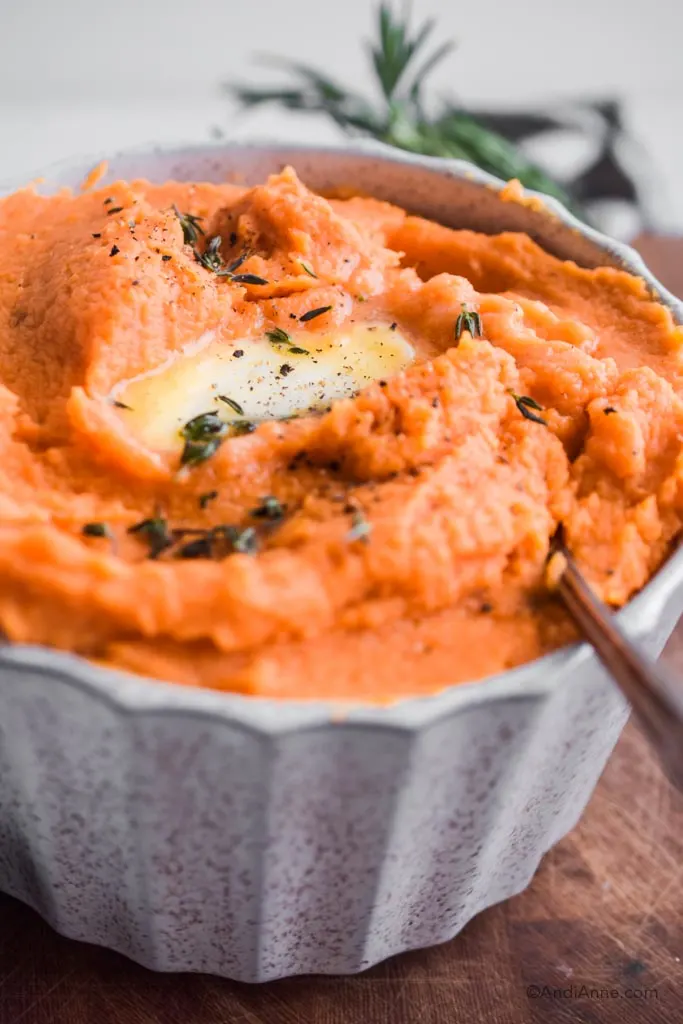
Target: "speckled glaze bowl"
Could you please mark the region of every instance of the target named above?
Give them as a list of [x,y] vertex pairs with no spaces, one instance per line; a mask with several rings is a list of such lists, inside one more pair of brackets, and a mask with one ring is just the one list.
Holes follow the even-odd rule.
[[[298,973],[355,973],[396,953],[450,939],[479,911],[520,891],[528,884],[543,854],[576,824],[625,721],[627,708],[586,645],[568,648],[499,676],[386,707],[333,707],[324,703],[282,703],[185,688],[100,669],[75,656],[17,645],[0,651],[0,888],[30,904],[64,935],[111,947],[158,971],[205,971],[245,981],[264,981]],[[652,278],[634,252],[585,228],[550,199],[541,213],[497,197],[501,183],[464,163],[419,158],[374,145],[337,150],[255,145],[136,151],[111,159],[107,180],[134,177],[258,181],[289,162],[314,189],[350,185],[454,227],[525,230],[552,252],[585,265],[621,265],[642,276],[682,322],[683,307]],[[676,554],[619,617],[626,630],[658,654],[683,609],[683,553]],[[95,160],[48,171],[42,190],[79,183]]]

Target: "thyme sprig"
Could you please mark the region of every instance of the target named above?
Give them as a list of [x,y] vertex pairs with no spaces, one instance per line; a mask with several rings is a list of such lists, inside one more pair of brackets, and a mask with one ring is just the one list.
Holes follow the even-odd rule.
[[226,265],[220,251],[222,240],[221,235],[216,235],[209,240],[204,251],[194,250],[195,259],[199,264],[219,277],[224,277],[234,283],[256,285],[267,285],[269,281],[257,275],[248,273],[235,273],[242,265],[248,257],[249,253],[244,253]]
[[547,426],[547,421],[536,413],[544,411],[542,406],[531,397],[525,395],[521,396],[513,392],[509,392],[522,416],[531,421],[537,423]]
[[183,233],[184,244],[195,246],[199,240],[200,235],[204,236],[205,233],[201,225],[203,218],[196,215],[180,212],[175,204],[171,207],[180,223]]

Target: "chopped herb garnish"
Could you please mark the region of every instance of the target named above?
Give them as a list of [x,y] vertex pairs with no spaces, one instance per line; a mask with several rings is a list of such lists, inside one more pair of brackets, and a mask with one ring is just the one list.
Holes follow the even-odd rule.
[[112,537],[107,523],[97,521],[84,524],[81,531],[83,535],[91,537],[105,538]]
[[248,257],[249,253],[250,252],[246,251],[239,256],[229,264],[225,268],[227,272],[232,273],[238,269],[245,261]]
[[235,421],[230,424],[230,429],[233,436],[242,436],[254,432],[256,429],[256,424],[246,420],[241,420],[239,421]]
[[213,554],[213,534],[210,530],[206,535],[202,536],[183,545],[175,552],[175,557],[184,559],[207,558],[211,558]]
[[204,252],[194,250],[195,259],[206,269],[220,277],[224,277],[235,283],[243,284],[262,285],[268,284],[268,280],[253,274],[235,274],[234,270],[241,266],[249,253],[245,253],[226,266],[220,251],[222,241],[221,236],[213,236],[209,241]]
[[195,466],[211,458],[218,450],[221,444],[222,437],[214,437],[204,441],[197,441],[187,440],[183,449],[181,456],[181,466]]
[[269,341],[274,344],[290,344],[291,340],[290,335],[285,331],[279,327],[275,327],[266,331],[265,334]]
[[132,408],[128,405],[118,400],[113,400],[114,407],[125,410],[132,411]]
[[149,559],[155,559],[165,550],[173,545],[174,541],[165,518],[160,516],[155,516],[143,520],[129,527],[127,533],[132,534],[141,534],[149,545]]
[[[269,283],[266,279],[254,274],[247,273],[247,274],[232,275],[231,280],[236,283],[251,285],[266,285]],[[225,276],[228,276],[227,272]]]
[[318,276],[312,268],[306,261],[300,260],[299,262],[302,268],[307,275],[317,280]]
[[457,316],[455,327],[455,338],[458,342],[462,334],[465,331],[469,332],[472,338],[482,338],[483,336],[481,320],[478,312],[474,311],[468,310],[464,302],[462,305],[462,312]]
[[349,542],[360,541],[367,543],[372,529],[371,524],[366,518],[362,510],[355,508],[352,513],[352,523],[351,528],[347,534],[347,539]]
[[244,355],[244,351],[241,349],[236,349],[233,353],[233,357],[236,358],[240,358]]
[[207,269],[215,273],[219,273],[223,268],[223,260],[219,250],[222,242],[221,236],[214,236],[209,240],[205,252],[200,252],[195,249],[194,254],[196,260]]
[[279,372],[282,376],[286,376],[294,370],[294,367],[289,364],[285,363],[279,367]]
[[614,407],[608,406],[603,411],[605,415],[613,414],[617,413],[617,411]]
[[253,554],[258,550],[258,537],[253,527],[247,527],[242,529],[232,526],[224,528],[224,535],[231,545],[233,550],[238,553]]
[[547,426],[547,421],[535,413],[543,411],[543,407],[537,403],[534,399],[529,396],[520,396],[511,391],[510,393],[520,413],[528,420]]
[[118,246],[114,244],[111,249],[110,252],[110,257],[112,257],[116,255],[120,252],[120,250]]
[[396,322],[392,322],[390,325],[389,329],[394,332],[397,328],[397,324]]
[[326,305],[328,306],[319,307],[309,311],[299,317],[300,322],[307,322],[312,320],[317,317],[326,313],[332,309],[332,305]]
[[162,258],[162,261],[168,261],[172,260],[172,255],[168,254],[163,254],[161,258]]
[[123,211],[123,207],[121,206],[117,206],[119,207],[110,207],[107,211],[107,215],[113,215]]
[[219,493],[217,490],[213,490],[200,495],[198,501],[199,507],[204,510],[208,505],[211,502],[217,498]]
[[192,466],[202,463],[214,455],[220,446],[228,430],[228,425],[219,418],[217,411],[213,410],[194,417],[185,424],[181,431],[181,436],[186,440],[181,457],[181,466]]
[[113,197],[108,197],[103,200],[103,204],[106,205],[113,203],[114,201]]
[[217,411],[214,410],[198,415],[189,420],[183,427],[180,434],[187,440],[198,441],[202,441],[216,435],[220,435],[225,432],[225,425],[218,415]]
[[269,495],[262,498],[258,506],[251,510],[250,515],[255,518],[273,521],[279,521],[285,516],[286,508],[275,496]]
[[194,246],[197,242],[200,235],[204,235],[205,233],[201,226],[202,217],[190,214],[182,214],[174,204],[172,208],[179,221],[183,232],[183,239],[185,244]]
[[218,395],[218,397],[221,401],[225,403],[236,412],[239,416],[244,416],[244,411],[242,406],[238,402],[231,398],[227,396],[223,395]]
[[301,354],[310,355],[309,350],[306,349],[299,346],[292,346],[287,350],[292,354]]
[[92,238],[97,239],[101,238],[101,233],[97,232],[99,233],[92,233]]

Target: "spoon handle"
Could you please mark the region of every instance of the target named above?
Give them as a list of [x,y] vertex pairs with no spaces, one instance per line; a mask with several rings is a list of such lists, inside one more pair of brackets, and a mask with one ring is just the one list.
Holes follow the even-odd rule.
[[583,634],[590,643],[630,703],[638,721],[654,749],[669,780],[683,793],[683,683],[664,668],[653,661],[625,636],[606,605],[596,597],[569,554],[564,550],[560,553],[566,560],[566,565],[558,583],[558,589],[570,614]]

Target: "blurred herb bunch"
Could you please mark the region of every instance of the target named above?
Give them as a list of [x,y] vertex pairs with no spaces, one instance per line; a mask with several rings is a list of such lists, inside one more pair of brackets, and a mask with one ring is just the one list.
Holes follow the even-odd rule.
[[268,58],[269,67],[275,64],[288,73],[289,81],[281,86],[252,86],[228,83],[224,88],[246,109],[271,103],[295,111],[323,114],[330,118],[348,135],[371,137],[405,150],[430,156],[465,159],[504,180],[516,178],[526,187],[554,196],[567,205],[573,205],[567,191],[524,156],[518,148],[500,134],[489,129],[453,101],[442,100],[436,105],[426,103],[425,87],[430,74],[455,48],[454,41],[446,41],[429,50],[429,42],[436,26],[431,18],[415,30],[411,30],[409,14],[399,15],[383,2],[378,9],[378,40],[371,45],[369,54],[380,89],[380,101],[373,103],[306,64],[282,58]]

